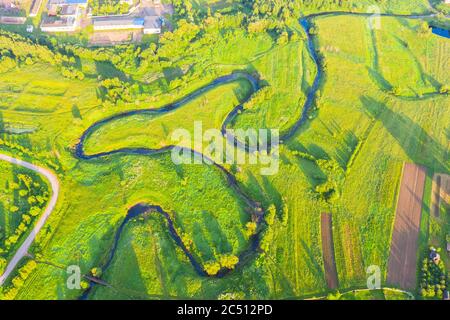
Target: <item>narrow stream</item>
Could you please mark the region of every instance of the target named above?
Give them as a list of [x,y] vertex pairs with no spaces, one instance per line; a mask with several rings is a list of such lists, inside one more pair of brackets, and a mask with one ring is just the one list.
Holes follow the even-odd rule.
[[[205,86],[177,101],[157,109],[133,110],[106,118],[91,125],[82,135],[74,150],[74,156],[79,159],[86,160],[97,159],[112,155],[119,154],[125,155],[134,154],[149,156],[171,151],[176,146],[170,145],[158,149],[142,148],[125,148],[93,154],[85,154],[84,143],[92,133],[106,123],[129,116],[140,114],[163,114],[177,109],[206,92],[220,85],[241,79],[246,79],[251,84],[253,93],[260,89],[257,78],[245,72],[236,72],[229,75],[218,78]],[[202,266],[183,243],[174,226],[174,222],[168,213],[158,205],[139,203],[129,209],[126,216],[115,233],[114,240],[107,259],[101,267],[104,274],[113,261],[123,229],[130,220],[142,214],[151,212],[163,215],[167,222],[169,233],[174,241],[182,250],[199,276],[207,276]],[[316,67],[317,71],[315,78],[306,98],[300,118],[294,124],[281,138],[281,143],[293,137],[300,127],[307,119],[308,112],[314,103],[316,94],[323,76],[323,71],[320,66],[319,59],[310,30],[311,26],[310,22],[313,18],[325,16],[346,15],[370,16],[373,14],[345,12],[328,12],[309,15],[299,20],[305,32],[309,53]],[[199,152],[188,148],[181,148],[203,157],[223,173],[229,185],[246,204],[252,219],[259,227],[264,217],[264,211],[260,204],[246,195],[239,185],[233,174],[223,167]],[[233,109],[226,117],[221,128],[222,133],[227,141],[235,143],[237,147],[249,151],[247,146],[228,133],[226,128],[243,109],[242,104]],[[251,237],[248,248],[239,255],[239,262],[237,266],[244,264],[248,259],[256,253],[259,246],[259,233]],[[435,14],[427,15],[404,15],[383,14],[379,16],[419,19],[435,17]],[[80,299],[87,299],[95,283],[91,283],[90,288],[84,292]],[[222,277],[227,274],[230,270],[222,269],[215,277]],[[440,32],[438,29],[432,32]]]

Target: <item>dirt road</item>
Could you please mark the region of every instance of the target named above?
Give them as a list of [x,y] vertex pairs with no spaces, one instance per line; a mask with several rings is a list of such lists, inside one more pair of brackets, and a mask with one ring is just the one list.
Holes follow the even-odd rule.
[[407,290],[414,290],[416,286],[417,256],[422,204],[426,174],[426,168],[413,164],[404,164],[403,173],[398,200],[390,251],[388,266],[387,281],[388,284]]
[[335,260],[334,249],[333,237],[332,232],[332,218],[331,214],[327,213],[322,213],[321,218],[321,227],[322,247],[324,264],[325,274],[327,285],[330,289],[338,289],[338,278]]

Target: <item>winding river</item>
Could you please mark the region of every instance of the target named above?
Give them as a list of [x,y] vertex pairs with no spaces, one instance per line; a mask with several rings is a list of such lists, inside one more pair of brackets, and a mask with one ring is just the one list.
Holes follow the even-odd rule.
[[[145,114],[157,115],[166,113],[177,109],[208,91],[221,85],[242,79],[247,80],[251,85],[253,93],[257,92],[260,88],[257,77],[244,72],[237,72],[218,78],[209,84],[175,102],[157,109],[145,109],[129,111],[106,118],[91,125],[82,135],[74,150],[74,156],[82,160],[88,160],[97,159],[113,155],[128,155],[133,154],[149,156],[169,152],[176,146],[170,145],[158,149],[142,148],[122,148],[110,151],[91,154],[86,154],[84,144],[91,134],[103,125],[115,120],[134,115]],[[308,112],[314,103],[316,93],[320,86],[324,74],[321,68],[312,35],[310,34],[311,20],[318,17],[344,15],[349,15],[369,17],[374,15],[367,13],[339,12],[328,12],[308,15],[299,20],[305,32],[308,50],[317,70],[313,83],[307,95],[300,117],[290,129],[279,138],[281,144],[294,136],[300,127],[307,119]],[[144,203],[138,203],[129,209],[126,216],[115,233],[114,241],[107,259],[100,267],[105,272],[111,264],[115,255],[120,237],[125,226],[132,219],[145,213],[154,213],[161,214],[165,219],[167,223],[169,234],[184,253],[199,276],[207,276],[202,266],[184,244],[176,230],[171,216],[159,205]],[[232,173],[206,156],[195,150],[183,147],[184,151],[199,155],[209,162],[222,172],[228,184],[245,203],[250,210],[251,218],[259,227],[264,217],[264,210],[258,202],[250,198],[243,190]],[[230,142],[234,143],[236,147],[249,151],[248,147],[239,141],[227,131],[227,127],[243,109],[244,102],[233,109],[226,117],[221,128],[222,135]],[[259,233],[251,237],[248,247],[239,256],[239,265],[244,264],[252,254],[256,253],[259,243]],[[433,18],[437,14],[421,15],[410,15],[380,14],[381,17],[393,17],[415,19]],[[216,276],[221,277],[230,271],[222,268]],[[82,295],[81,299],[86,299],[94,283],[91,283],[91,287]]]

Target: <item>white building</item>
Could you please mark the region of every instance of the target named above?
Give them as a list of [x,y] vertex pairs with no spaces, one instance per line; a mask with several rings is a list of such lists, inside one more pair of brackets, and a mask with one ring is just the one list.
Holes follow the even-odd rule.
[[77,20],[75,17],[71,16],[67,17],[63,17],[55,20],[44,20],[40,27],[43,32],[71,32],[76,31],[78,25]]
[[144,31],[143,29],[144,34],[160,34],[161,32],[161,18],[157,16],[146,16],[144,22]]
[[144,29],[144,18],[134,18],[112,17],[108,18],[97,18],[93,20],[94,31],[117,30],[136,29]]

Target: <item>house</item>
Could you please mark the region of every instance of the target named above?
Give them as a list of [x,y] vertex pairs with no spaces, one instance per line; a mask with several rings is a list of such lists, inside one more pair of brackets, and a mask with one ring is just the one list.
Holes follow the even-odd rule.
[[44,32],[71,32],[75,31],[79,27],[80,21],[81,8],[87,7],[87,0],[49,0],[47,6],[48,12],[48,16],[43,18],[43,22],[41,24],[41,30]]
[[87,7],[88,0],[50,0],[49,2],[49,6],[50,4],[63,5],[70,5],[83,7]]
[[144,29],[144,18],[136,18],[110,17],[105,18],[96,18],[93,20],[94,30],[95,31],[117,30],[136,29]]
[[77,23],[77,19],[75,17],[69,16],[67,17],[49,17],[46,19],[44,19],[40,27],[43,32],[72,32],[76,30],[78,25]]
[[34,28],[34,26],[32,25],[27,25],[26,30],[26,31],[30,33],[33,32]]
[[146,16],[144,20],[144,31],[143,29],[144,34],[160,34],[161,32],[161,28],[162,22],[160,17],[156,16]]

